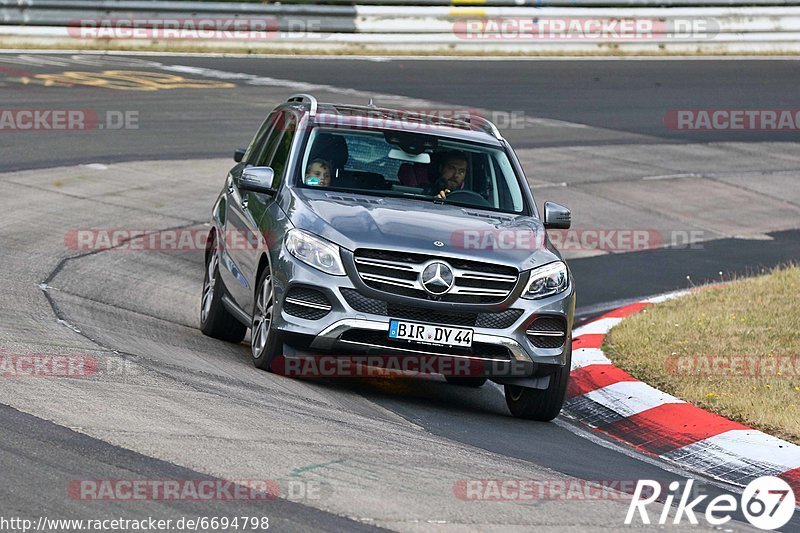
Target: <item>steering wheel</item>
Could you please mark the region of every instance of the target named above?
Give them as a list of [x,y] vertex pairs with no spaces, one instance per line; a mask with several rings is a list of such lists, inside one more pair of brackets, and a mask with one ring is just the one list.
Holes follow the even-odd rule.
[[[460,189],[451,192],[447,194],[446,199],[459,201],[475,205],[487,207],[491,207],[491,204],[482,196],[478,193],[473,191]],[[464,199],[459,200],[458,197],[462,197]]]

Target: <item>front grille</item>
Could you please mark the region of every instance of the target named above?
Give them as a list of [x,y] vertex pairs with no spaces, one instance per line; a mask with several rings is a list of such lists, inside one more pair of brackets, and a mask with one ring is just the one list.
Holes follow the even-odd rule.
[[321,291],[307,287],[296,286],[290,290],[284,300],[283,309],[287,314],[308,320],[319,320],[328,314],[331,310],[331,306],[327,297]]
[[558,348],[564,345],[566,338],[566,322],[562,317],[554,316],[542,316],[535,319],[528,327],[526,333],[529,339],[533,345],[539,348]]
[[367,286],[381,291],[404,296],[456,303],[497,303],[506,299],[513,289],[518,279],[518,272],[515,268],[476,261],[453,258],[441,258],[453,270],[453,285],[447,292],[441,295],[432,295],[423,288],[420,280],[422,271],[428,261],[441,259],[435,256],[382,250],[360,249],[355,252],[354,256],[356,268],[361,279]]
[[348,304],[357,311],[413,321],[495,329],[506,329],[515,323],[524,314],[522,309],[509,309],[499,312],[475,313],[458,313],[391,303],[365,296],[355,290],[343,288],[341,292]]
[[487,359],[494,359],[511,360],[512,356],[507,348],[491,344],[481,343],[473,343],[472,348],[464,348],[428,345],[389,339],[386,332],[353,329],[345,332],[341,337],[340,341],[364,345],[369,345],[376,348],[394,349],[408,351],[415,353],[466,356]]

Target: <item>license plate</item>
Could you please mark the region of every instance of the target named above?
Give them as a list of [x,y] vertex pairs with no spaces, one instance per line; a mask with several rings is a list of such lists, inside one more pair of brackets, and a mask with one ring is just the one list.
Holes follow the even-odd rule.
[[471,329],[442,326],[409,322],[397,320],[390,320],[389,338],[393,339],[414,341],[422,343],[440,345],[467,347],[471,347],[472,343],[473,330]]

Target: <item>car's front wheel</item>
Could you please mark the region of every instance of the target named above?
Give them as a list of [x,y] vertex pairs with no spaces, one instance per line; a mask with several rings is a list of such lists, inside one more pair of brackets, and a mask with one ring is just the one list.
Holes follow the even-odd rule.
[[563,405],[567,389],[571,365],[571,340],[567,347],[567,357],[566,364],[551,374],[547,389],[538,389],[523,387],[516,385],[504,385],[505,397],[508,408],[515,417],[541,421],[550,421],[557,417]]
[[224,286],[220,277],[219,268],[220,251],[215,238],[211,236],[206,253],[205,272],[203,283],[200,314],[201,330],[205,335],[222,340],[238,343],[244,339],[247,330],[246,326],[237,320],[224,306],[222,302],[222,295],[224,291]]
[[283,346],[277,331],[273,328],[274,298],[274,291],[269,267],[267,267],[261,275],[257,288],[251,327],[251,349],[254,365],[263,370],[269,370],[272,362],[280,352]]

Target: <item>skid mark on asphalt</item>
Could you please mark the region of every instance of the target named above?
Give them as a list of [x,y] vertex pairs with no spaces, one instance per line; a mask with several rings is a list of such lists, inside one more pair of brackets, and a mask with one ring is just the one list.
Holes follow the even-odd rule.
[[[387,464],[376,465],[357,460],[341,459],[327,462],[312,464],[295,469],[289,474],[289,478],[313,479],[328,485],[333,489],[338,482],[349,488],[356,487],[367,490],[376,483],[381,483],[388,477],[402,478],[410,475],[410,469],[414,471],[412,477],[418,481],[426,479],[438,479],[439,475],[429,469],[410,467],[397,468]],[[403,486],[396,489],[408,492],[413,492],[414,486]]]
[[333,461],[325,463],[313,464],[303,467],[299,467],[292,471],[289,475],[292,476],[298,476],[305,472],[317,469],[323,467],[344,462],[344,458],[339,460]]

